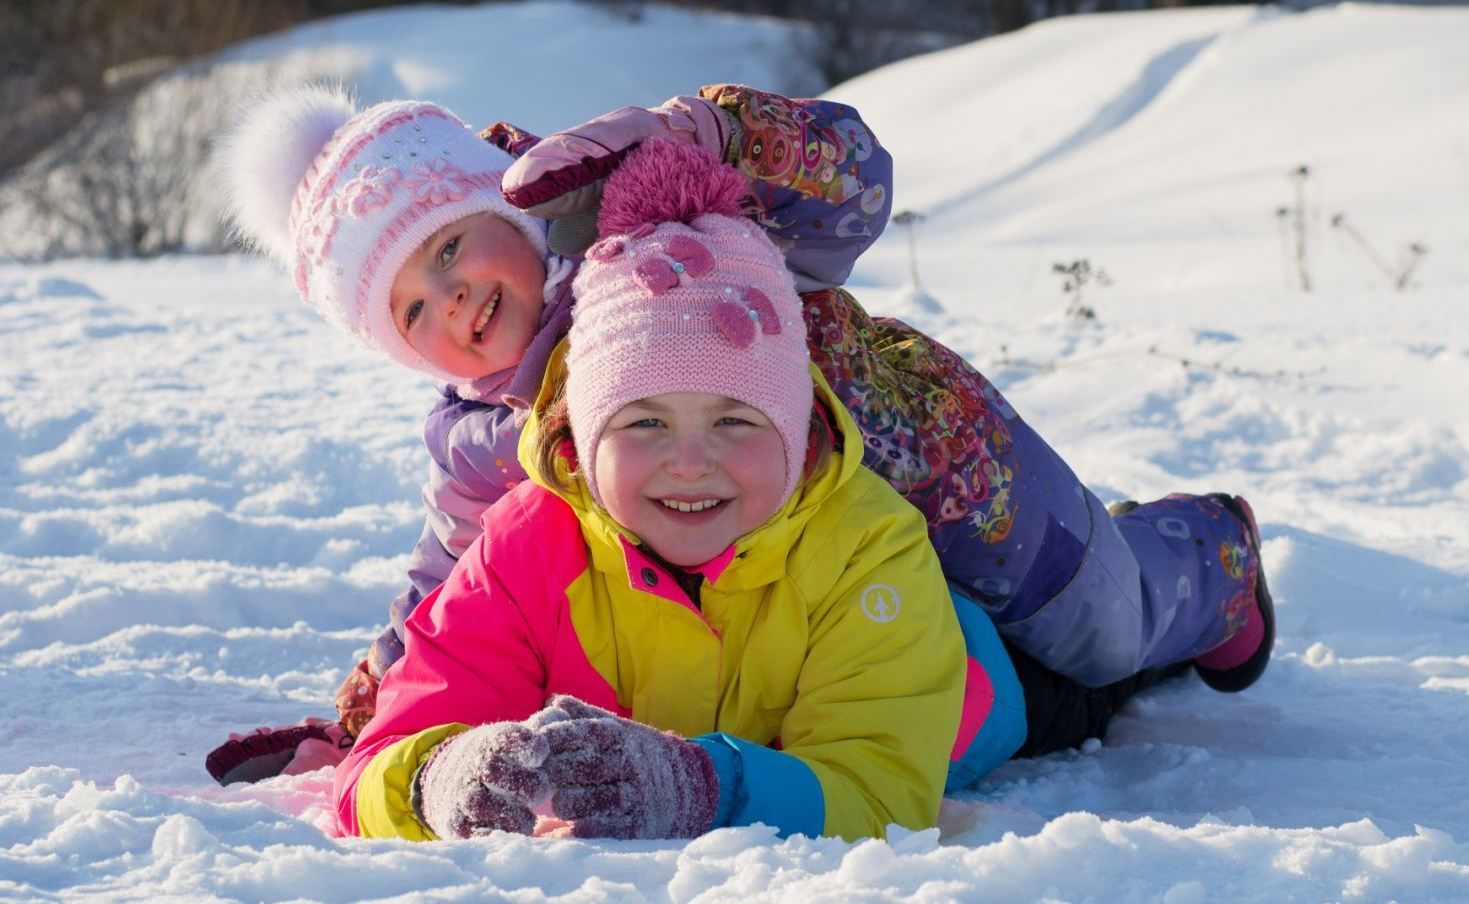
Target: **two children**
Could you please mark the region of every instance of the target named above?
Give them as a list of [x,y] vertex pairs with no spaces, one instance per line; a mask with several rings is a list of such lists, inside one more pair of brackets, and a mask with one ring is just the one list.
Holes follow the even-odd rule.
[[[758,222],[770,227],[805,295],[799,307],[813,359],[829,385],[832,423],[843,410],[856,417],[858,435],[836,428],[848,463],[859,440],[865,462],[922,510],[948,579],[978,603],[960,606],[960,616],[989,613],[1011,641],[1050,668],[1090,685],[1135,684],[1150,667],[1193,660],[1211,685],[1234,690],[1253,682],[1268,660],[1271,627],[1268,597],[1258,576],[1258,540],[1244,505],[1229,497],[1174,497],[1112,518],[978,374],[947,350],[896,322],[872,321],[845,294],[831,288],[886,222],[888,160],[850,110],[817,102],[793,102],[745,89],[720,88],[649,111],[625,110],[549,140],[529,152],[505,179],[508,196],[544,210],[614,170],[631,144],[660,132],[716,151],[744,175]],[[440,108],[422,104],[384,104],[360,114],[328,95],[305,94],[256,113],[239,134],[233,156],[242,229],[292,261],[302,295],[378,349],[451,385],[425,430],[435,462],[429,524],[414,560],[416,587],[394,604],[394,631],[374,645],[368,667],[346,686],[345,720],[370,715],[374,674],[399,656],[405,617],[470,542],[480,511],[522,475],[507,449],[519,432],[512,406],[530,397],[569,318],[568,263],[546,252],[544,229],[501,198],[499,168],[509,163]],[[668,262],[674,279],[703,264],[697,255]],[[647,182],[629,194],[656,199],[664,187]],[[524,137],[500,129],[501,143],[521,151]],[[880,615],[896,606],[880,593],[869,602]],[[1012,734],[993,748],[1008,756],[1017,742]],[[972,719],[964,725],[971,741],[985,733]],[[261,190],[261,177],[278,179],[274,192]]]
[[[591,248],[574,284],[577,306],[564,355],[556,354],[520,446],[530,478],[485,512],[483,534],[405,623],[406,656],[383,678],[377,712],[336,774],[340,829],[372,836],[447,837],[532,828],[531,809],[554,787],[553,812],[574,834],[625,837],[691,836],[716,826],[762,821],[788,832],[872,836],[894,821],[915,827],[935,822],[966,688],[964,646],[947,589],[921,515],[860,463],[861,434],[808,362],[799,298],[775,246],[738,214],[744,180],[696,149],[651,141],[631,155],[609,182],[600,219],[611,234]],[[663,208],[638,195],[638,183],[665,186]]]

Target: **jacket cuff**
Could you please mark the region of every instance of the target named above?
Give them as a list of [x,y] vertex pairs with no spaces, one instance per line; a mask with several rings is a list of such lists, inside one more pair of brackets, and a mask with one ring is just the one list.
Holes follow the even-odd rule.
[[468,729],[466,724],[452,723],[432,728],[407,737],[377,752],[363,770],[353,791],[358,835],[362,837],[398,837],[410,840],[436,840],[436,834],[417,817],[413,791],[420,768],[441,742]]
[[711,829],[729,826],[735,805],[735,795],[742,782],[742,761],[734,747],[724,742],[722,735],[710,735],[693,739],[694,743],[706,751],[712,760],[718,783],[718,798]]
[[714,733],[691,739],[709,752],[719,778],[719,800],[713,827],[738,826],[761,823],[774,827],[781,837],[799,834],[817,838],[823,834],[825,823],[825,796],[819,780],[809,766],[798,757],[722,733]]

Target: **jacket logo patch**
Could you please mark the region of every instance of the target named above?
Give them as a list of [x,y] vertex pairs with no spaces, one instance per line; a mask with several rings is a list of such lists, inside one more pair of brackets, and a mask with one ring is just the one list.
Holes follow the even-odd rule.
[[900,595],[895,587],[884,584],[872,584],[863,590],[861,598],[861,608],[864,615],[872,621],[879,624],[891,622],[898,616],[901,606]]

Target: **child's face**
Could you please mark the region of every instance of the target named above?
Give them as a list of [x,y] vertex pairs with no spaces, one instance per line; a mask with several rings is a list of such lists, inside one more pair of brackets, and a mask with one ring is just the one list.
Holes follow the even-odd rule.
[[545,278],[544,262],[532,244],[514,226],[491,213],[467,216],[438,230],[427,242],[413,253],[396,276],[390,290],[390,305],[399,331],[416,351],[442,370],[471,380],[517,364],[536,331],[542,305],[542,289]]
[[727,397],[705,393],[680,392],[660,395],[630,403],[608,420],[595,455],[595,480],[608,513],[673,565],[697,566],[720,555],[735,539],[766,522],[780,508],[785,485],[786,458],[781,437],[769,419],[758,410]]

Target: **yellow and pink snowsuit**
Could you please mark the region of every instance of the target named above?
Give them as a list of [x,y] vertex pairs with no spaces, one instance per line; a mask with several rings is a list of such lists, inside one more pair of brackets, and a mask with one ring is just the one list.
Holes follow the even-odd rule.
[[[983,664],[966,658],[965,641],[922,515],[851,454],[838,451],[826,469],[798,489],[778,514],[682,582],[593,504],[581,483],[563,492],[537,473],[485,512],[484,533],[460,559],[449,579],[406,620],[406,654],[383,678],[376,714],[336,774],[336,802],[340,828],[346,834],[427,839],[434,835],[415,818],[409,795],[416,770],[439,741],[474,724],[527,718],[553,694],[567,694],[698,742],[710,751],[733,803],[722,824],[768,823],[784,833],[879,836],[890,822],[916,828],[934,825],[951,762],[969,749],[995,702]],[[844,448],[861,450],[861,433],[813,367],[819,395],[833,412]]]

